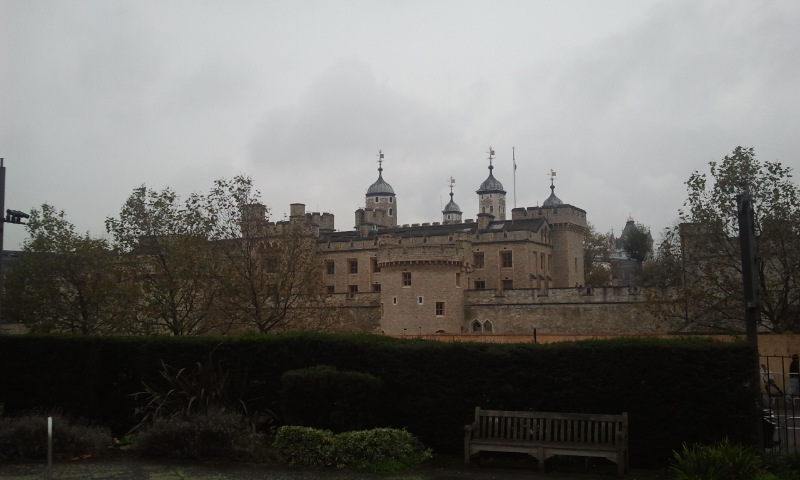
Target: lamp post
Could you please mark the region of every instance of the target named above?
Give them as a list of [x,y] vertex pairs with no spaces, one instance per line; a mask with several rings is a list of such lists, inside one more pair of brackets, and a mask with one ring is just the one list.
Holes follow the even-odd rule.
[[[27,213],[16,210],[5,210],[6,216],[0,218],[0,323],[2,323],[2,309],[3,305],[2,301],[5,285],[4,260],[4,248],[3,244],[4,232],[4,224],[9,223],[24,224],[22,219],[30,217]],[[6,170],[4,164],[4,159],[0,157],[0,216],[5,208],[4,202],[5,194],[5,190]]]

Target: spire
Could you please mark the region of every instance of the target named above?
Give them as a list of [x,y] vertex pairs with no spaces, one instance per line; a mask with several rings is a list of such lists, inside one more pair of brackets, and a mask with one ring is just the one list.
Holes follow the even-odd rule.
[[379,151],[378,157],[379,169],[378,167],[379,176],[377,180],[369,187],[366,195],[368,196],[378,194],[391,195],[395,195],[393,188],[382,177],[382,170],[383,172],[382,163],[384,160],[384,155],[380,149]]
[[554,192],[555,188],[554,184],[554,180],[556,176],[556,172],[551,169],[549,174],[551,182],[551,187],[550,185],[551,192],[550,196],[544,201],[542,206],[546,207],[549,206],[554,206],[563,205],[563,202],[556,196]]
[[453,188],[455,183],[455,179],[451,176],[449,182],[450,191],[449,196],[450,194],[450,201],[445,207],[442,213],[444,214],[451,213],[456,213],[460,214],[462,213],[459,206],[454,202],[453,197],[454,197]]
[[487,193],[506,193],[501,183],[493,177],[492,169],[494,168],[492,162],[495,152],[490,145],[488,155],[489,165],[488,167],[489,171],[489,175],[487,179],[480,185],[479,189],[476,193],[480,194]]

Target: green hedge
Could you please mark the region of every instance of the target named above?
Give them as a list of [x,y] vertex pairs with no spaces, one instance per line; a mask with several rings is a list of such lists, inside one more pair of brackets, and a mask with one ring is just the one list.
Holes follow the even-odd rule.
[[309,368],[286,371],[281,378],[281,398],[283,417],[286,424],[304,426],[330,430],[337,433],[352,430],[360,430],[379,426],[378,415],[380,408],[379,400],[381,380],[371,374],[353,371],[340,371],[329,365],[319,365]]
[[299,426],[285,426],[278,429],[274,445],[282,460],[294,464],[317,466],[332,466],[341,467],[352,466],[356,468],[398,470],[412,466],[430,457],[431,453],[414,435],[403,429],[380,428],[334,434],[331,431]]
[[132,393],[141,391],[143,382],[157,384],[162,361],[176,367],[191,367],[206,360],[211,349],[226,370],[246,372],[250,387],[244,398],[250,411],[269,408],[284,417],[280,396],[284,372],[331,364],[340,371],[362,372],[380,380],[380,398],[367,414],[382,421],[383,426],[407,429],[440,454],[462,454],[464,425],[472,421],[475,406],[495,409],[598,413],[629,412],[631,464],[635,466],[664,465],[683,442],[713,442],[725,438],[751,445],[758,414],[749,384],[757,364],[756,351],[743,342],[723,343],[701,339],[659,340],[625,339],[544,344],[447,343],[421,340],[401,340],[372,335],[338,336],[318,334],[294,334],[273,336],[232,338],[0,336],[0,399],[9,415],[35,408],[56,408],[106,424],[119,436],[135,423]]

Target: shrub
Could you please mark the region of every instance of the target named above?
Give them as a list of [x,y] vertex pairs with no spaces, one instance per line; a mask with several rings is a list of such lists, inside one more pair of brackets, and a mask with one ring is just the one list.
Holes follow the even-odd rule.
[[292,464],[320,466],[333,466],[334,436],[330,431],[301,426],[282,426],[277,431],[273,445],[277,449],[280,460]]
[[726,439],[713,445],[683,444],[682,452],[675,452],[671,468],[675,474],[675,480],[747,480],[755,478],[760,472],[761,460],[754,451],[737,444],[733,444]]
[[195,415],[166,418],[158,418],[138,433],[133,446],[134,451],[145,457],[161,457],[174,458],[246,460],[254,461],[263,460],[265,455],[263,447],[266,443],[265,435],[253,432],[246,416],[243,413],[212,409],[204,413]]
[[163,380],[162,385],[151,385],[143,382],[144,391],[133,394],[136,399],[144,399],[143,404],[138,410],[140,421],[134,430],[161,418],[170,419],[174,417],[206,412],[212,409],[217,410],[222,409],[247,411],[243,396],[247,386],[245,375],[233,375],[218,362],[214,362],[212,350],[206,363],[197,362],[194,370],[167,365],[162,359],[160,375]]
[[331,431],[299,426],[284,426],[279,429],[274,444],[282,460],[294,464],[344,467],[349,466],[361,469],[388,471],[395,471],[412,466],[423,461],[431,456],[431,452],[415,437],[405,430],[385,428],[347,432],[334,435]]
[[312,427],[337,432],[364,429],[378,425],[377,412],[378,398],[381,387],[381,380],[370,374],[353,371],[339,371],[334,366],[319,365],[314,367],[287,371],[281,377],[281,396],[283,407],[283,414],[287,424]]
[[796,452],[785,454],[771,454],[764,457],[762,463],[763,474],[757,477],[758,480],[767,480],[774,478],[784,480],[800,480],[800,453]]
[[[45,458],[47,454],[47,414],[26,414],[15,418],[0,418],[0,459],[7,458],[17,458],[34,459]],[[112,442],[112,437],[109,429],[103,427],[93,426],[67,417],[63,415],[48,415],[52,417],[53,431],[53,455],[57,457],[73,457],[86,454],[94,456],[104,455],[108,450]]]

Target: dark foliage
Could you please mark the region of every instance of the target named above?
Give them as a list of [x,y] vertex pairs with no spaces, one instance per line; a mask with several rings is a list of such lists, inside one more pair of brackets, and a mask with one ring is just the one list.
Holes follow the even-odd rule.
[[[472,421],[475,406],[498,409],[596,413],[629,413],[632,466],[664,465],[683,442],[714,442],[726,437],[736,442],[752,445],[758,417],[752,392],[748,386],[757,365],[756,352],[744,342],[720,343],[700,339],[587,341],[545,345],[519,344],[446,343],[420,340],[400,340],[379,336],[334,336],[318,334],[293,334],[276,336],[240,338],[223,338],[0,337],[0,361],[6,367],[0,371],[0,403],[4,403],[9,414],[35,406],[52,407],[55,402],[70,412],[113,427],[119,437],[135,424],[131,394],[141,390],[141,381],[152,385],[159,381],[160,360],[169,365],[190,366],[206,360],[212,349],[225,368],[247,373],[249,412],[273,410],[280,414],[281,379],[284,372],[322,365],[334,365],[339,372],[363,372],[381,380],[380,401],[366,409],[386,427],[406,428],[438,453],[461,454],[464,425]],[[713,405],[714,415],[708,415],[708,406]]]

